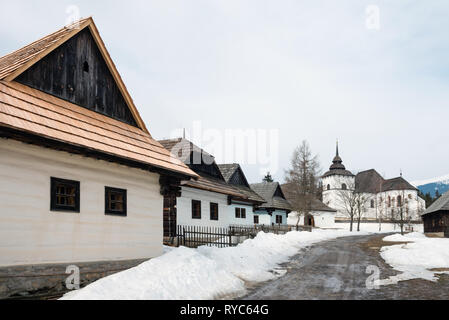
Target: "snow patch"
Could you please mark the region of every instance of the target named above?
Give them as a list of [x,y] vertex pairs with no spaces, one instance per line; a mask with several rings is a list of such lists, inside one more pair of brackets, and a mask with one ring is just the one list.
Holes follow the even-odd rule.
[[378,281],[378,285],[385,285],[396,284],[400,281],[404,281],[419,278],[431,281],[438,281],[437,274],[449,274],[449,271],[431,271],[434,269],[449,269],[449,239],[435,238],[428,238],[424,235],[420,233],[413,233],[402,236],[398,234],[386,237],[383,241],[408,242],[407,244],[403,244],[385,247],[382,248],[380,252],[383,259],[396,270],[403,273]]
[[237,296],[245,294],[245,282],[258,282],[270,280],[282,276],[287,271],[279,268],[279,264],[287,261],[301,249],[321,241],[349,236],[366,235],[366,232],[351,232],[339,230],[314,230],[314,232],[290,232],[284,235],[269,234],[261,232],[253,239],[249,239],[236,247],[224,248],[208,247],[204,246],[197,249],[191,249],[183,247],[173,249],[166,247],[163,255],[143,263],[133,268],[101,279],[79,290],[68,293],[61,299],[88,300],[166,300],[170,299],[181,300],[198,300],[219,298],[232,295]]

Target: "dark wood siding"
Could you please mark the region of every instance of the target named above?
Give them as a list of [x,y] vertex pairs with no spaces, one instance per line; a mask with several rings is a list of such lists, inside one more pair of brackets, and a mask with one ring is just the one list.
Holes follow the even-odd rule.
[[423,217],[424,225],[424,229],[425,233],[436,233],[447,232],[449,227],[449,211],[439,211],[437,212],[428,214],[424,216]]
[[241,170],[236,170],[234,174],[231,177],[229,181],[229,184],[235,185],[239,185],[249,187],[249,186],[246,181],[246,180],[242,174]]
[[88,27],[63,44],[15,79],[23,84],[55,96],[94,111],[134,126],[137,126],[131,113],[91,34]]

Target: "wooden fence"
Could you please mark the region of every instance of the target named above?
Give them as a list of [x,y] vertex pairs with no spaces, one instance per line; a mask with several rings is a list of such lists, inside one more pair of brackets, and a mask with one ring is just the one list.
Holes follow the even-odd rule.
[[312,232],[312,227],[302,226],[280,225],[274,225],[270,226],[262,225],[247,226],[241,225],[232,225],[228,227],[194,226],[184,226],[180,225],[177,226],[176,245],[194,248],[201,246],[212,246],[220,248],[236,246],[244,241],[255,237],[260,232],[279,234],[284,234],[291,231],[305,231]]

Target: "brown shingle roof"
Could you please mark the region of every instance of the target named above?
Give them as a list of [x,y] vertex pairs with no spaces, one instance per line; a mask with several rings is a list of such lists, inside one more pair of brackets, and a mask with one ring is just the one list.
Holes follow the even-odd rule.
[[[183,163],[175,158],[155,140],[151,136],[147,130],[116,68],[105,47],[92,18],[88,18],[79,21],[79,28],[65,27],[4,57],[0,58],[0,127],[72,146],[122,159],[181,174],[186,177],[196,177],[198,176]],[[89,29],[96,42],[103,57],[137,123],[137,128],[45,93],[20,84],[12,80],[59,46],[85,28]]]
[[192,177],[198,176],[181,162],[175,158],[146,132],[140,129],[71,103],[15,82],[0,81],[0,126],[6,127],[50,139],[99,151],[103,153],[135,161],[155,167],[177,172]]
[[200,173],[199,175],[199,179],[195,181],[196,180],[182,181],[182,185],[198,189],[219,193],[235,197],[244,200],[248,200],[248,197],[242,192],[238,189],[233,187],[234,186],[229,185],[223,180],[208,176]]
[[92,35],[122,95],[139,128],[145,131],[149,134],[144,122],[141,118],[133,101],[118,71],[107,50],[95,24],[92,18],[90,17],[76,22],[70,26],[65,27],[26,46],[12,53],[0,58],[0,80],[8,81],[12,81],[25,71],[65,42],[73,37],[81,31],[88,28]]

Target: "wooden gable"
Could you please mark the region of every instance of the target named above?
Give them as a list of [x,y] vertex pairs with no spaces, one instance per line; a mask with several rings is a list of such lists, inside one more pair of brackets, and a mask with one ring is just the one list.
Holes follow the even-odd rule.
[[23,84],[107,116],[137,127],[137,124],[120,91],[89,29],[85,28],[28,69],[17,77],[16,81]]
[[228,182],[229,184],[243,186],[250,187],[244,174],[240,167],[240,165],[238,168],[232,175]]
[[[190,161],[188,165],[191,169],[197,173],[201,173],[206,174],[211,177],[225,181],[217,165],[212,157],[208,154],[200,153],[196,151],[192,151],[190,155]],[[206,162],[204,158],[207,158]]]
[[273,195],[273,197],[279,197],[285,199],[286,199],[284,194],[283,193],[281,188],[279,184],[278,184],[275,191]]

